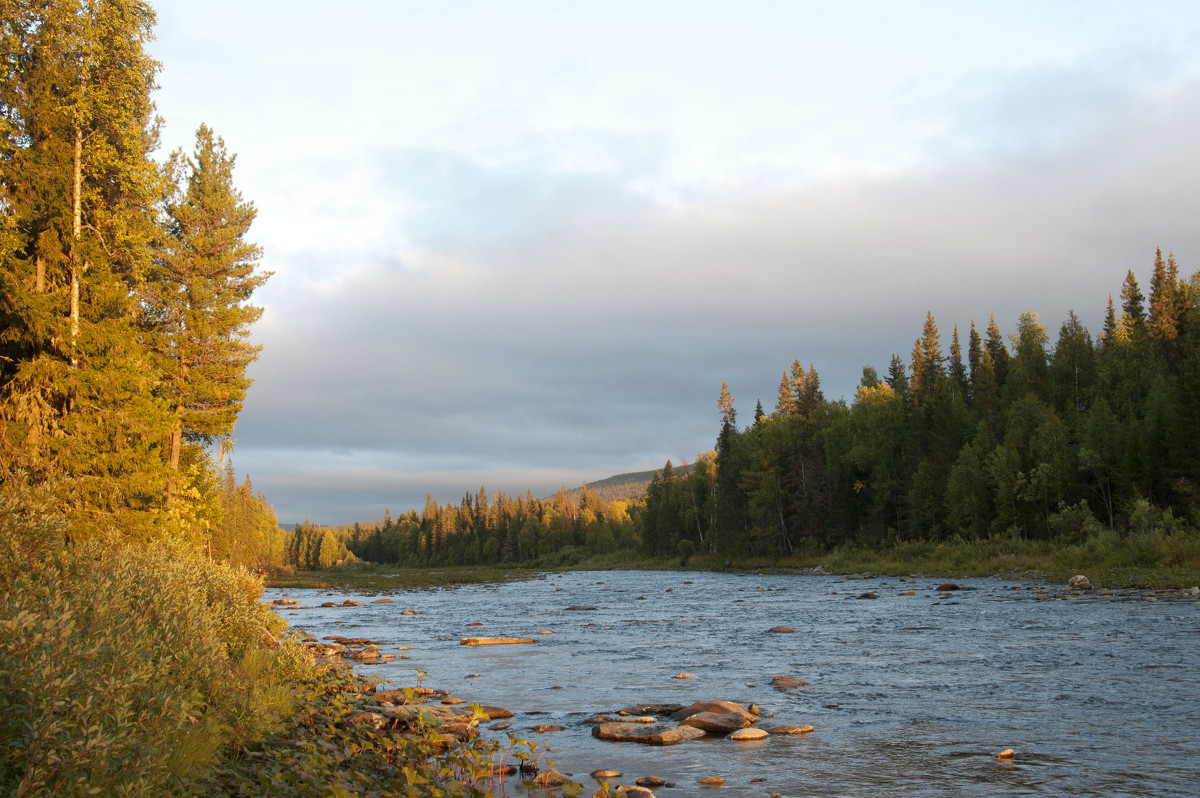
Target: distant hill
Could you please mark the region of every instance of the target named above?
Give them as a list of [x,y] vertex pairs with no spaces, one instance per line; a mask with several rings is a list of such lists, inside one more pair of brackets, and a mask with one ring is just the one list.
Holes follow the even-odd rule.
[[[644,495],[657,470],[634,472],[616,475],[588,483],[587,488],[603,502],[607,502],[640,498]],[[685,466],[675,466],[675,472],[681,475],[689,472],[691,465]],[[568,490],[568,495],[577,496],[583,488],[578,487]]]

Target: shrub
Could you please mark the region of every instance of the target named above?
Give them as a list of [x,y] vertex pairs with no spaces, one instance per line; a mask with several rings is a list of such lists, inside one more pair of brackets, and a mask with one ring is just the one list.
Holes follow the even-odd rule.
[[273,642],[283,622],[258,601],[262,583],[248,572],[197,558],[181,547],[164,544],[141,550],[102,551],[88,546],[63,550],[56,562],[28,562],[0,600],[0,740],[0,792],[19,795],[116,795],[185,794],[193,771],[211,765],[223,751],[263,738],[290,711],[290,694],[281,681],[302,672],[304,652],[293,642],[265,652],[261,644]]

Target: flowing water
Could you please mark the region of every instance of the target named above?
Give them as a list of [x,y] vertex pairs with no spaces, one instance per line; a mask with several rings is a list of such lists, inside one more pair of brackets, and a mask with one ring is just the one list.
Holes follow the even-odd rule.
[[[712,775],[727,779],[720,792],[743,796],[993,796],[997,795],[1200,796],[1200,601],[1097,597],[1039,600],[1049,586],[989,579],[958,580],[969,591],[937,592],[938,580],[797,575],[749,575],[632,571],[558,573],[524,582],[386,593],[396,603],[319,609],[322,600],[373,602],[380,595],[269,589],[265,598],[300,598],[309,609],[280,611],[292,626],[317,636],[369,637],[405,659],[357,669],[396,686],[416,685],[416,670],[427,672],[424,683],[470,701],[505,707],[516,713],[510,732],[547,743],[557,769],[595,789],[588,772],[601,767],[621,770],[623,785],[643,776],[660,776],[677,786],[655,789],[658,796],[687,796],[710,792],[696,781]],[[764,727],[786,723],[813,724],[813,734],[743,743],[708,737],[665,748],[595,740],[586,718],[641,703],[690,703],[701,700],[730,700],[762,709]],[[464,636],[534,637],[535,644],[480,647],[459,645]],[[807,680],[809,686],[779,691],[768,684],[774,674]],[[535,724],[558,724],[564,730],[533,734]],[[1009,747],[1017,752],[1010,762],[993,755]],[[792,627],[794,634],[768,633],[776,625]]]

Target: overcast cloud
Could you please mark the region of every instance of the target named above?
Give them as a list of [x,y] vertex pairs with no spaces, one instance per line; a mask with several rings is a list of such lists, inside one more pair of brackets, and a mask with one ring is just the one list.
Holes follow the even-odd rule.
[[816,364],[827,396],[851,398],[865,364],[884,370],[893,351],[906,357],[930,310],[948,346],[951,329],[996,318],[1006,333],[1028,307],[1038,312],[1053,338],[1070,308],[1095,332],[1106,302],[1131,267],[1147,287],[1155,246],[1174,251],[1187,275],[1200,268],[1200,157],[1200,10],[1192,3],[852,3],[819,10],[811,3],[455,3],[357,2],[331,17],[327,2],[159,2],[160,110],[166,147],[189,147],[195,126],[207,121],[239,155],[236,182],[260,210],[253,234],[275,276],[255,299],[267,309],[254,337],[264,348],[236,434],[235,464],[274,503],[281,521],[362,522],[422,505],[427,491],[448,502],[480,487],[545,494],[566,485],[688,458],[714,445],[719,385],[726,380],[746,421],[757,399],[772,408],[781,373],[795,358]]

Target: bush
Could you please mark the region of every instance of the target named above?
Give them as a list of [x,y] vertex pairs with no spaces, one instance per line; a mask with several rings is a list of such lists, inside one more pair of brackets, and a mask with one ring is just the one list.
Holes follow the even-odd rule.
[[301,669],[298,646],[288,643],[268,652],[260,646],[273,640],[282,622],[258,601],[262,583],[246,571],[196,558],[178,546],[160,545],[141,551],[130,549],[105,552],[92,548],[65,549],[55,562],[26,562],[22,574],[11,580],[0,602],[0,740],[0,792],[25,796],[186,794],[191,774],[214,763],[223,751],[264,737],[290,709],[290,692],[281,688],[281,678]]

